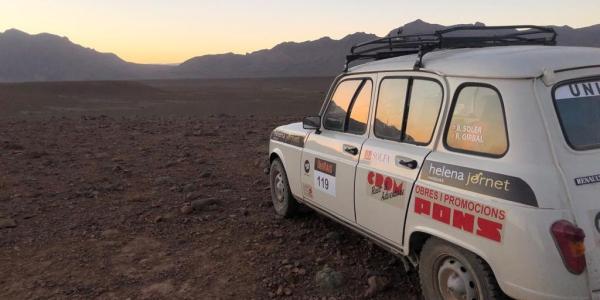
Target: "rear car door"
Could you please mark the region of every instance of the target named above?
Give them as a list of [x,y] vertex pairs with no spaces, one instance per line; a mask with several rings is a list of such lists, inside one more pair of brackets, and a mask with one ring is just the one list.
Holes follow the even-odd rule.
[[354,197],[354,185],[355,173],[362,145],[367,136],[368,120],[372,98],[373,84],[377,77],[366,75],[348,76],[338,81],[329,100],[322,113],[322,129],[310,135],[306,141],[302,157],[303,166],[301,172],[303,195],[303,199],[310,204],[314,204],[329,213],[348,222],[355,222]]
[[402,245],[404,223],[409,197],[424,160],[433,149],[435,133],[444,99],[444,90],[442,84],[434,77],[418,77],[385,75],[379,85],[376,107],[373,113],[373,121],[372,132],[368,140],[364,143],[356,176],[356,205],[357,223],[367,230],[385,240],[397,245]]
[[[554,144],[556,149],[558,163],[564,174],[573,213],[578,227],[585,231],[585,253],[591,288],[595,291],[600,291],[600,76],[578,79],[571,79],[560,82],[552,89],[553,107],[549,103],[550,97],[546,97],[544,102],[548,111],[548,115],[557,116],[550,131],[555,138]],[[540,85],[546,92],[546,88]]]

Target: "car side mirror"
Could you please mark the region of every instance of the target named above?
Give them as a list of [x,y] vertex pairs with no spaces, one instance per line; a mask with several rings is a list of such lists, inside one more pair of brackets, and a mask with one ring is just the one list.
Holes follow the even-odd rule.
[[319,116],[308,116],[303,119],[303,128],[306,129],[319,131],[321,127],[321,117]]

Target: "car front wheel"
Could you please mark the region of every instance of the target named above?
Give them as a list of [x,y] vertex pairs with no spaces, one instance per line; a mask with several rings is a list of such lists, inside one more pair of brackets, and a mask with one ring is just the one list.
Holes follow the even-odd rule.
[[281,160],[275,159],[272,163],[270,169],[270,186],[273,206],[277,214],[283,217],[289,217],[294,215],[298,210],[299,205],[294,198],[291,192],[287,176]]
[[491,270],[483,260],[474,254],[461,248],[437,238],[431,238],[426,241],[420,254],[419,277],[420,277],[422,293],[426,299],[461,300],[507,299],[501,291]]

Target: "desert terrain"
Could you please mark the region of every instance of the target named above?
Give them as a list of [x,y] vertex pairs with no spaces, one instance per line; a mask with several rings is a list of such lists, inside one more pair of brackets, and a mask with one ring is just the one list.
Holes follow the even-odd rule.
[[299,78],[295,79],[258,79],[28,83],[0,84],[0,299],[329,299],[352,299],[370,297],[377,299],[417,299],[418,280],[413,273],[407,274],[399,260],[360,236],[313,212],[289,219],[277,218],[272,210],[268,180],[265,174],[269,134],[278,125],[297,121],[318,111],[332,78]]

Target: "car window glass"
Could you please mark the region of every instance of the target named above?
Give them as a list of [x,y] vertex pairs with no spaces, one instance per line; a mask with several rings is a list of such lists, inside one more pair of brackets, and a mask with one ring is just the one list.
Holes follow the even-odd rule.
[[402,128],[408,84],[408,79],[401,79],[394,78],[390,79],[384,79],[381,84],[378,99],[374,128],[374,132],[377,137],[391,140],[400,141],[401,137]]
[[599,128],[600,122],[600,79],[577,82],[572,82],[558,86],[554,92],[554,96],[556,109],[559,116],[565,137],[571,146],[577,150],[584,150],[600,148],[600,132]]
[[494,156],[501,156],[508,150],[508,137],[507,137],[503,110],[500,95],[493,89],[488,87],[478,86],[466,86],[459,90],[446,138],[446,142],[450,149]]
[[331,130],[344,131],[345,122],[350,103],[362,81],[363,80],[347,80],[341,82],[338,86],[329,104],[324,116],[323,124],[324,128]]
[[349,121],[347,131],[351,133],[358,134],[364,134],[366,130],[369,111],[372,92],[372,84],[370,80],[366,80],[363,85],[353,104],[351,104],[351,109]]
[[409,108],[408,117],[404,141],[419,144],[429,144],[432,138],[435,127],[441,106],[443,94],[442,87],[436,82],[429,80],[423,80],[415,79],[412,84]]

